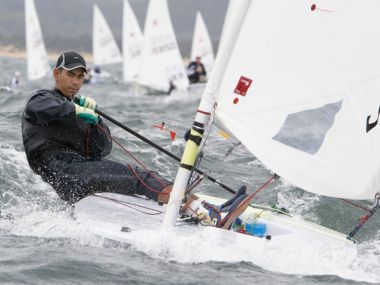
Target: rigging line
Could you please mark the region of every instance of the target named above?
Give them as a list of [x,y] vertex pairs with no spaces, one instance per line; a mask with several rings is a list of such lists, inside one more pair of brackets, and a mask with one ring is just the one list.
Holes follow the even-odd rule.
[[[131,170],[134,175],[140,182],[142,184],[150,191],[154,193],[156,193],[164,195],[168,195],[171,193],[160,193],[162,192],[158,190],[153,188],[146,184],[140,175],[128,164],[129,169]],[[167,187],[166,185],[165,187]]]
[[372,215],[373,216],[379,207],[380,205],[380,194],[378,193],[376,193],[375,198],[375,203],[370,211],[367,215],[363,216],[359,219],[360,221],[351,232],[347,235],[347,239],[352,240],[353,240],[353,238],[356,234],[369,219]]
[[[131,129],[104,113],[98,109],[96,109],[95,112],[106,119],[123,129],[136,137],[152,146],[170,157],[175,160],[179,162],[181,161],[181,159],[160,146],[151,141],[150,140]],[[233,189],[222,183],[216,179],[208,175],[207,174],[206,178],[230,193],[234,194],[237,192],[233,190]],[[195,167],[195,171],[200,174],[202,175],[206,174],[201,170]],[[79,99],[76,97],[73,99],[78,102]]]
[[205,177],[204,175],[202,176],[198,175],[192,182],[188,187],[189,191],[189,193],[202,182]]
[[[144,214],[151,215],[158,215],[163,214],[163,212],[158,210],[141,205],[135,203],[123,201],[113,198],[100,195],[95,193],[94,196],[108,200],[109,200],[118,204],[122,205],[131,209],[139,212]],[[131,207],[134,206],[140,208],[141,208],[152,211],[154,213],[150,213]]]
[[[114,138],[110,134],[107,130],[99,125],[97,125],[99,129],[103,131],[106,135],[110,137],[112,141],[113,141],[120,147],[134,160],[155,178],[163,187],[167,187],[168,185],[162,181],[163,180],[159,178],[156,173],[150,170],[140,161],[130,152],[119,142]],[[128,165],[130,168],[130,169],[132,168]]]
[[[198,185],[203,179],[197,184],[191,188],[189,185],[194,184],[192,180],[194,176],[194,173],[198,168],[203,158],[204,149],[205,149],[207,142],[211,132],[211,130],[214,124],[215,112],[216,105],[214,103],[213,107],[213,110],[210,122],[209,123],[208,131],[205,137],[202,141],[201,146],[196,158],[194,166],[189,177],[189,179],[187,185],[187,189],[186,193],[188,194],[194,189],[196,185]],[[204,177],[208,177],[207,170],[203,173]]]
[[224,159],[226,159],[236,148],[237,147],[243,144],[239,141],[239,142],[236,143],[232,142],[233,145],[230,147],[225,155]]
[[351,201],[345,199],[339,198],[341,200],[345,202],[361,209],[368,212],[371,212],[371,210],[362,206]]

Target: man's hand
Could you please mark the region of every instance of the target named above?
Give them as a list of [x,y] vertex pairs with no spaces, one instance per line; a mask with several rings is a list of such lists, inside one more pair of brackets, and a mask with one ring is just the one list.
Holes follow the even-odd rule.
[[80,96],[79,101],[79,105],[83,107],[91,109],[95,111],[97,106],[97,105],[96,101],[92,98],[84,96]]
[[98,115],[92,109],[88,108],[82,107],[76,104],[74,104],[75,108],[75,111],[76,115],[85,121],[90,124],[97,125],[99,120]]

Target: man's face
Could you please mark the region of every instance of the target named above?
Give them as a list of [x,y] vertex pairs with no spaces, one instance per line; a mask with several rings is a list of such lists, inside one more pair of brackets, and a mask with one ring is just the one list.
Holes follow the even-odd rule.
[[83,68],[78,68],[73,70],[57,69],[58,68],[54,69],[54,77],[56,82],[56,86],[55,87],[60,90],[65,97],[67,97],[71,98],[76,94],[78,93],[83,83],[84,79],[84,72]]

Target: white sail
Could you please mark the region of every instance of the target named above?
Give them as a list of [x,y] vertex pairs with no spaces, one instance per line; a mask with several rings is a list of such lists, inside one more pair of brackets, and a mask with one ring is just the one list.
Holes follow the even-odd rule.
[[138,22],[134,13],[129,4],[128,0],[124,0],[123,13],[123,78],[125,82],[136,81],[138,73],[140,68],[141,60],[141,54],[143,38]]
[[191,60],[195,60],[196,57],[199,56],[201,57],[201,61],[205,67],[207,73],[210,73],[214,63],[214,55],[212,43],[208,32],[202,16],[200,12],[197,12],[193,37],[192,43],[191,54]]
[[51,71],[48,60],[48,56],[45,47],[40,25],[38,17],[35,6],[34,0],[25,0],[25,15],[26,39],[27,61],[27,74],[29,80],[34,80],[39,79],[45,77],[49,75]]
[[105,19],[102,13],[96,4],[94,5],[93,24],[93,60],[95,65],[103,65],[122,62],[122,58],[120,50],[115,40],[110,28]]
[[226,14],[217,55],[215,62],[213,71],[204,90],[204,94],[200,104],[200,109],[211,111],[215,99],[213,98],[214,94],[217,94],[220,86],[220,82],[222,79],[224,72],[237,37],[239,35],[240,29],[245,19],[246,14],[251,1],[252,0],[240,0],[238,1],[229,1],[229,3]]
[[[380,7],[380,1],[372,0],[363,2],[355,0],[337,1],[319,1],[315,4],[299,0],[285,1],[263,0],[252,1],[228,62],[219,81],[219,91],[213,95],[217,103],[216,114],[217,120],[235,136],[269,168],[288,181],[309,192],[328,196],[352,199],[372,199],[380,188],[380,127],[378,123],[380,100],[380,38],[377,28],[380,22],[377,12]],[[355,18],[361,21],[351,21]]]
[[171,80],[177,89],[185,90],[188,86],[188,80],[171,21],[169,13],[167,0],[150,0],[144,30],[144,39],[141,68],[138,81],[141,84],[163,92],[168,91]]

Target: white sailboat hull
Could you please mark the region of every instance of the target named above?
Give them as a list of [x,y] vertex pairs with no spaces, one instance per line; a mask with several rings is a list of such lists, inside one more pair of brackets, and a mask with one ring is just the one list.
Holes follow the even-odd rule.
[[[223,242],[223,247],[232,248],[238,248],[250,245],[261,245],[265,243],[281,244],[285,243],[301,244],[323,248],[356,248],[355,242],[348,240],[345,235],[325,227],[282,213],[276,212],[272,209],[268,209],[249,207],[241,217],[262,213],[258,221],[267,225],[267,231],[265,237],[258,237],[208,226],[196,225],[185,222],[177,222],[178,226],[170,229],[178,237],[185,237],[189,235],[196,235],[198,240],[201,236],[202,242]],[[142,242],[139,237],[152,231],[156,234],[158,230],[162,228],[162,222],[166,206],[160,206],[156,202],[139,197],[108,193],[101,193],[83,199],[76,204],[75,211],[75,216],[92,234],[124,243],[133,244]],[[226,200],[206,195],[199,195],[199,197],[217,205],[222,203]],[[149,238],[145,237],[148,243]]]

